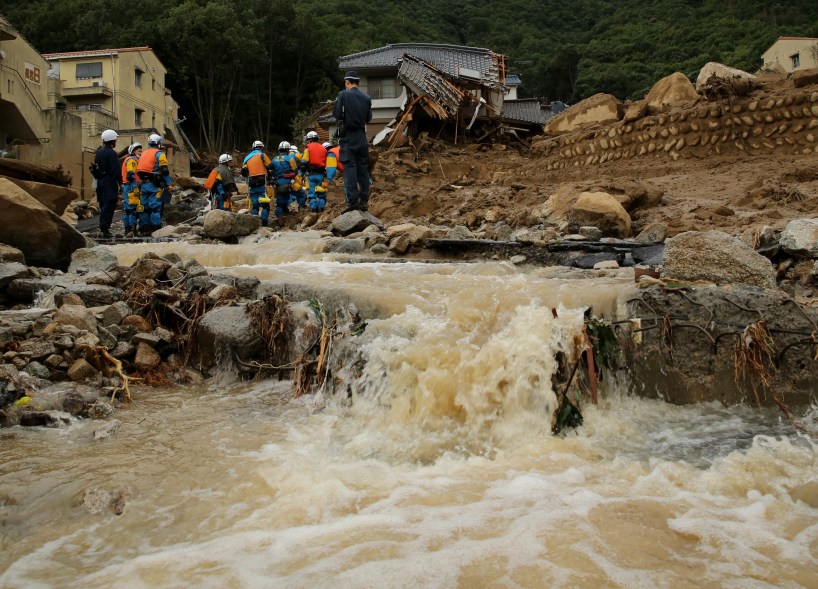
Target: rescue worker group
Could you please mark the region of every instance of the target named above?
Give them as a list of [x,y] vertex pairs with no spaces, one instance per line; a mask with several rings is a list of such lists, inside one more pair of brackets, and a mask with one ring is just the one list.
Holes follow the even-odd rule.
[[[291,209],[321,213],[325,210],[328,187],[343,169],[339,155],[340,148],[328,142],[322,144],[317,133],[311,130],[306,136],[303,151],[286,141],[279,142],[277,154],[268,156],[263,141],[255,141],[242,163],[241,174],[248,187],[248,198],[238,198],[239,189],[231,165],[233,157],[227,153],[219,155],[218,164],[210,173],[204,184],[210,195],[212,209],[230,210],[249,209],[251,214],[260,216],[262,226],[269,226],[270,209],[273,202],[275,219],[280,221]],[[163,138],[157,134],[150,135],[146,149],[139,143],[130,144],[121,167],[115,149],[118,134],[111,129],[101,133],[102,145],[90,170],[97,180],[97,192],[100,205],[100,230],[102,237],[113,237],[110,231],[119,196],[120,174],[123,200],[123,221],[126,238],[150,234],[161,227],[164,205],[170,201],[170,187],[172,183],[168,161],[162,146]],[[367,210],[366,202],[348,203],[347,210]]]
[[[321,142],[317,132],[311,131],[305,135],[303,151],[285,141],[278,144],[278,153],[271,158],[267,155],[263,141],[255,141],[242,163],[241,174],[246,181],[248,192],[246,204],[252,215],[260,216],[262,226],[268,226],[271,202],[275,202],[275,217],[279,222],[289,211],[291,205],[317,213],[323,212],[327,203],[327,190],[339,171],[344,171],[345,212],[353,210],[367,211],[371,179],[368,172],[368,145],[365,128],[372,118],[371,98],[359,90],[360,76],[354,71],[347,71],[344,77],[344,89],[338,95],[333,108],[333,115],[339,124],[337,134],[343,147],[343,165],[340,147]],[[170,202],[171,177],[167,158],[162,148],[163,138],[157,134],[150,134],[146,151],[139,142],[130,145],[121,167],[115,150],[118,134],[109,128],[101,133],[102,146],[97,152],[90,170],[97,183],[97,196],[100,206],[100,234],[106,238],[113,237],[110,232],[121,184],[123,197],[123,220],[126,237],[151,234],[162,226],[162,216],[165,204]],[[222,154],[203,185],[210,193],[212,209],[232,210],[241,208],[238,186],[229,164],[232,160],[231,154]]]

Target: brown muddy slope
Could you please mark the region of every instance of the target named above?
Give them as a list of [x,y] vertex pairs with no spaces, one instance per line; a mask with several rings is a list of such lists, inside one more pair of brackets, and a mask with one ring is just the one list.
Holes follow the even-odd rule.
[[[535,138],[530,147],[511,137],[506,144],[456,146],[422,137],[414,146],[381,153],[372,190],[371,211],[388,224],[410,221],[423,224],[479,226],[504,221],[515,227],[533,226],[543,221],[538,212],[549,195],[568,182],[580,190],[592,188],[618,193],[664,192],[660,205],[631,211],[634,235],[650,222],[666,223],[671,236],[682,231],[718,229],[735,235],[765,225],[781,230],[790,219],[816,216],[818,199],[818,84],[795,89],[786,80],[766,82],[749,95],[727,101],[701,99],[632,121],[581,129],[569,135]],[[331,187],[330,212],[342,211],[342,187]]]

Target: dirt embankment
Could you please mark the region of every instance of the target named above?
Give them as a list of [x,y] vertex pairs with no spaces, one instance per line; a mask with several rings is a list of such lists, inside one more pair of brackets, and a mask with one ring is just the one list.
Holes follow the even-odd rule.
[[683,231],[718,229],[734,235],[765,225],[781,230],[790,219],[813,216],[818,204],[818,84],[794,89],[785,79],[764,82],[747,96],[698,100],[634,120],[595,126],[557,137],[544,137],[527,146],[512,138],[505,144],[455,146],[421,138],[413,147],[382,153],[376,171],[370,210],[388,224],[406,221],[428,224],[480,226],[505,222],[514,227],[529,227],[542,222],[540,210],[545,202],[562,184],[573,183],[580,190],[599,189],[613,194],[658,189],[665,193],[659,206],[631,211],[634,235],[651,222],[665,223],[671,236]]

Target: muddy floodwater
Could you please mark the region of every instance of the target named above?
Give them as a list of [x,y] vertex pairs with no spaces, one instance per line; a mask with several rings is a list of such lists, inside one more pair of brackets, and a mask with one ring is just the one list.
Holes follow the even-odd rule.
[[[610,316],[620,310],[634,287],[628,271],[599,276],[542,268],[520,268],[507,263],[354,263],[348,258],[318,253],[315,235],[301,234],[249,246],[161,244],[114,247],[123,265],[150,251],[193,257],[214,271],[343,290],[376,302],[383,313],[368,324],[367,363],[355,403],[342,405],[320,394],[293,399],[288,381],[239,382],[223,373],[204,385],[136,390],[134,403],[117,413],[122,426],[115,438],[93,441],[98,422],[81,419],[62,429],[12,428],[0,431],[0,587],[177,588],[552,587],[818,587],[818,457],[815,440],[800,434],[775,411],[707,404],[684,407],[626,396],[617,383],[608,383],[599,407],[584,406],[585,425],[560,437],[551,434],[553,352],[568,348],[577,335],[585,306]],[[124,513],[90,513],[79,501],[90,487],[118,488],[126,494]],[[815,423],[815,412],[805,408],[805,421]]]

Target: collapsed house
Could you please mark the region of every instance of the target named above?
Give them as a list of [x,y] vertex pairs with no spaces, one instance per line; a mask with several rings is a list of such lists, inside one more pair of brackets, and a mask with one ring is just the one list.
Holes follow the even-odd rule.
[[[551,116],[551,110],[534,99],[516,100],[517,88],[522,82],[518,76],[507,73],[508,57],[485,48],[423,43],[400,43],[345,56],[338,59],[341,71],[355,70],[361,77],[361,89],[372,98],[373,119],[368,128],[368,133],[374,144],[385,144],[393,148],[424,131],[436,136],[444,133],[456,142],[466,136],[479,141],[500,133],[525,134],[541,132],[543,123]],[[333,136],[338,124],[332,116],[332,103],[327,103],[314,114],[321,135]]]

